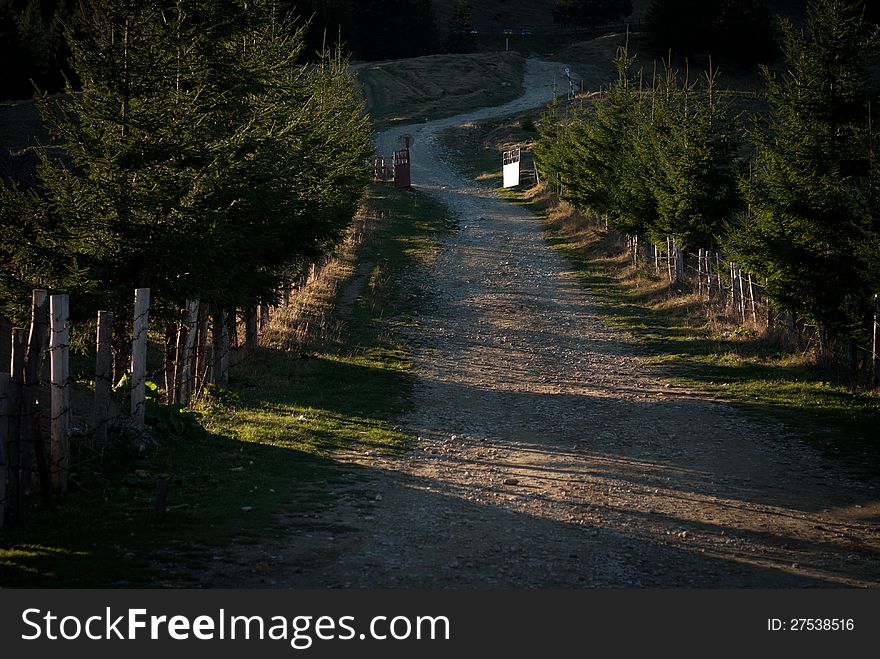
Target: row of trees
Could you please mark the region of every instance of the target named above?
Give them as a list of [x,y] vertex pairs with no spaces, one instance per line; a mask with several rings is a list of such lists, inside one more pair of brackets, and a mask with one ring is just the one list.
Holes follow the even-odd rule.
[[[23,324],[32,287],[70,293],[75,316],[92,318],[98,309],[111,309],[119,319],[130,318],[133,289],[151,287],[155,302],[150,316],[173,327],[189,298],[209,303],[216,312],[273,303],[280,289],[338,241],[352,218],[368,178],[365,160],[371,152],[371,129],[342,56],[326,53],[312,65],[297,64],[303,45],[302,34],[279,21],[272,3],[256,1],[166,0],[142,4],[124,0],[90,0],[78,38],[71,40],[73,67],[83,86],[63,99],[39,98],[40,114],[73,164],[43,157],[39,169],[40,186],[28,191],[0,184],[0,313]],[[119,337],[125,337],[125,325],[118,323]]]
[[866,343],[874,293],[880,291],[880,174],[875,155],[880,144],[873,126],[872,103],[877,91],[870,86],[869,64],[878,44],[875,32],[864,23],[861,4],[844,0],[817,0],[810,4],[807,35],[784,23],[786,71],[776,76],[765,68],[770,114],[740,129],[726,96],[719,93],[716,74],[709,72],[694,84],[668,67],[648,86],[641,85],[625,48],[618,56],[619,78],[597,102],[563,117],[554,109],[543,118],[537,153],[545,175],[562,183],[564,197],[583,211],[606,216],[612,226],[629,234],[648,234],[655,240],[671,235],[686,249],[723,247],[724,253],[764,280],[768,297],[781,308],[822,324],[830,334]]
[[[266,12],[272,15],[278,29],[301,42],[298,58],[300,62],[313,62],[321,59],[328,50],[343,49],[358,58],[370,61],[413,57],[441,52],[470,52],[476,50],[476,40],[470,32],[473,27],[472,10],[468,0],[457,0],[448,26],[438,28],[431,0],[282,0],[276,0]],[[77,35],[91,21],[89,5],[72,0],[0,0],[0,99],[20,99],[33,97],[34,86],[45,92],[54,93],[64,90],[65,78],[77,85],[78,81],[69,61],[71,54],[65,34]]]

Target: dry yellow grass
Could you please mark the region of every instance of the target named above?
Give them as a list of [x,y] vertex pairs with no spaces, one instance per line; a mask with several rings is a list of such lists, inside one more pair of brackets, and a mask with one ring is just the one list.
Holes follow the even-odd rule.
[[375,213],[375,209],[364,205],[358,213],[345,238],[335,251],[321,263],[315,265],[302,285],[291,292],[288,304],[272,310],[269,322],[260,333],[260,345],[295,353],[305,353],[329,342],[340,341],[345,314],[340,308],[341,288],[356,273],[358,262],[358,251],[380,218]]

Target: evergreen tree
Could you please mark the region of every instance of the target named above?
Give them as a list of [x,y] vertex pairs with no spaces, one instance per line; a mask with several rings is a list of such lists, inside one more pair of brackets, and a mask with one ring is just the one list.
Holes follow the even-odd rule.
[[40,91],[55,93],[64,88],[64,75],[70,75],[67,59],[70,53],[66,46],[64,34],[64,26],[75,28],[78,21],[78,15],[73,5],[65,0],[0,0],[0,98],[9,99],[32,98],[35,84]]
[[370,128],[344,59],[329,56],[314,65],[296,65],[303,38],[275,20],[269,3],[218,4],[204,0],[175,0],[143,6],[123,0],[113,0],[92,6],[86,31],[73,44],[75,67],[84,89],[67,100],[41,99],[41,109],[74,163],[71,169],[45,159],[41,166],[42,191],[24,194],[0,185],[4,202],[0,262],[11,264],[0,279],[0,294],[8,304],[34,283],[72,293],[76,311],[89,316],[97,307],[114,309],[121,320],[129,317],[133,287],[148,286],[153,289],[153,317],[173,322],[186,299],[197,298],[225,309],[273,299],[286,269],[317,257],[335,243],[350,220],[367,180],[365,158],[371,150]]
[[654,53],[665,58],[671,49],[677,55],[692,57],[695,53],[702,50],[706,43],[706,31],[715,13],[714,3],[697,0],[652,0],[646,15],[646,30],[649,44]]
[[667,75],[653,94],[650,129],[646,131],[651,147],[652,174],[648,176],[657,205],[657,218],[651,228],[655,240],[672,235],[684,249],[715,246],[732,214],[741,206],[735,165],[739,142],[729,103],[716,92],[717,72],[706,73],[700,85],[681,82],[675,72],[667,69]]
[[768,6],[767,0],[719,0],[715,5],[717,9],[706,31],[706,42],[702,47],[719,61],[742,68],[748,68],[756,63],[772,61],[778,57],[779,51],[776,41],[776,28],[774,19]]
[[871,95],[867,66],[875,51],[876,41],[866,36],[861,4],[842,0],[817,0],[809,4],[807,36],[786,24],[784,53],[789,70],[777,76],[765,69],[771,113],[769,134],[754,130],[752,135],[758,146],[757,169],[744,188],[751,208],[729,240],[731,255],[765,280],[767,293],[776,304],[804,318],[822,323],[831,334],[865,340],[872,295],[880,289],[877,264],[880,209],[877,204],[877,139],[869,119]]
[[469,0],[457,0],[450,19],[449,33],[446,44],[447,51],[451,53],[466,53],[476,50],[476,41],[475,36],[470,32],[473,28],[472,9]]
[[392,59],[406,58],[435,53],[438,49],[436,20],[430,0],[402,0],[391,4],[383,0],[362,0],[353,7],[355,19],[351,39],[351,46],[358,56],[367,60]]
[[0,98],[7,99],[23,98],[27,93],[26,76],[22,64],[22,48],[19,37],[17,13],[11,0],[0,0],[0,78],[2,86],[0,90]]
[[615,62],[619,73],[617,81],[610,86],[606,95],[593,103],[591,107],[579,110],[567,122],[554,122],[552,113],[541,122],[541,137],[536,147],[536,153],[546,174],[561,181],[564,189],[563,197],[583,212],[607,217],[611,225],[627,234],[643,232],[656,216],[656,203],[647,184],[647,161],[639,147],[642,142],[642,106],[632,68],[634,60],[623,47],[618,52]]
[[278,4],[278,15],[285,20],[296,19],[296,24],[305,28],[302,60],[313,61],[320,58],[321,53],[339,48],[353,53],[356,57],[370,61],[375,60],[405,58],[436,53],[440,46],[432,0],[398,0],[394,2],[378,0],[282,0]]

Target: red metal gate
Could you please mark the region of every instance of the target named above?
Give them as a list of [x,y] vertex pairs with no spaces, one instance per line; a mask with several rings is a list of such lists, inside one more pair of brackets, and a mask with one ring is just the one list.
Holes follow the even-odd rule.
[[405,148],[394,152],[394,183],[396,188],[407,188],[411,187],[410,158],[409,148]]

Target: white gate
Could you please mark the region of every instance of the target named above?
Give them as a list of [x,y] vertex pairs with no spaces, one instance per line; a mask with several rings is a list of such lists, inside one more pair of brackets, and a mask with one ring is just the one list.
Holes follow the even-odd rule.
[[514,187],[518,186],[520,182],[520,147],[503,152],[502,165],[503,163],[503,188]]

